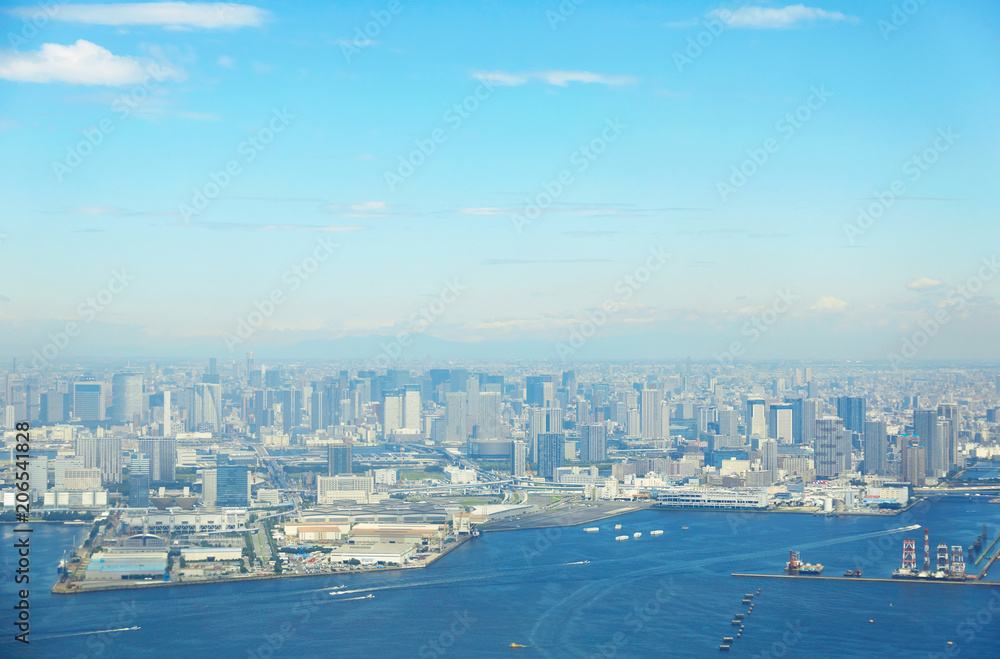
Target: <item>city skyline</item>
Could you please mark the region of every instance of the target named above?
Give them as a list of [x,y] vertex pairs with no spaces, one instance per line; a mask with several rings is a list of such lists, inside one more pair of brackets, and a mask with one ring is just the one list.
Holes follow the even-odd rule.
[[52,343],[53,361],[110,357],[188,358],[208,354],[375,359],[395,341],[401,359],[479,358],[767,360],[776,358],[898,360],[1000,358],[991,330],[1000,322],[995,292],[997,230],[988,198],[998,137],[989,109],[998,95],[996,7],[988,2],[919,6],[914,12],[847,1],[802,4],[624,3],[609,7],[541,2],[515,7],[414,6],[389,1],[359,6],[190,3],[28,6],[6,8],[9,35],[0,57],[0,140],[9,156],[2,167],[4,286],[0,293],[0,334],[8,354],[27,364]]

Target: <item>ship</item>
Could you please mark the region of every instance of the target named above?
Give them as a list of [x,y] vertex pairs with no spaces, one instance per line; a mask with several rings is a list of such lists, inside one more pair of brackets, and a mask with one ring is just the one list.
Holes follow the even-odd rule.
[[783,572],[790,575],[820,575],[825,567],[821,564],[801,563],[798,551],[790,550],[790,559],[784,568]]
[[516,643],[512,643],[508,646],[511,648],[523,648],[527,646],[525,646],[521,644]]
[[373,594],[369,594],[364,598],[369,599],[373,598],[376,596]]
[[843,577],[862,577],[862,572],[860,568],[855,568],[857,569],[845,571]]

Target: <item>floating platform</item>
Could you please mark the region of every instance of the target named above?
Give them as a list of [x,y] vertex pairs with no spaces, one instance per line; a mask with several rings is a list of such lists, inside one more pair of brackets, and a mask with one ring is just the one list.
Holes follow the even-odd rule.
[[588,528],[583,528],[584,532],[589,533],[595,533],[599,531],[599,527],[590,527]]
[[739,573],[731,573],[731,576],[738,577],[801,580],[820,580],[853,582],[858,583],[871,582],[905,584],[923,583],[932,584],[967,585],[973,586],[1000,587],[1000,582],[996,581],[974,580],[958,581],[946,580],[912,579],[855,577],[844,577],[811,575],[761,574]]
[[652,536],[656,536],[663,535],[663,530],[654,530],[650,532],[651,537]]

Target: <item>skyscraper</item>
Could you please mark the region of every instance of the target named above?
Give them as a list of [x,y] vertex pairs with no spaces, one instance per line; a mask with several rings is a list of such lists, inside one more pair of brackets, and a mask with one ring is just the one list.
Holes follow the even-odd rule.
[[546,478],[553,478],[556,469],[563,466],[565,459],[565,436],[561,433],[541,433],[538,438],[539,448],[539,471],[540,475]]
[[248,467],[244,466],[219,466],[216,470],[216,498],[215,505],[219,507],[248,507],[250,494],[249,488]]
[[100,469],[102,483],[121,483],[122,469],[122,442],[120,437],[78,437],[76,440],[75,455],[83,459],[84,468],[95,468]]
[[403,392],[398,390],[383,392],[383,403],[382,407],[383,419],[383,436],[388,437],[393,431],[403,427],[404,401]]
[[948,457],[949,469],[956,464],[959,456],[959,434],[962,422],[960,409],[958,405],[953,403],[938,404],[938,415],[948,420],[949,424],[948,431]]
[[175,473],[177,456],[176,451],[176,440],[169,438],[150,438],[138,440],[139,453],[149,455],[150,465],[150,482],[173,482],[177,479]]
[[887,461],[888,441],[886,421],[866,421],[864,425],[864,443],[863,447],[864,459],[864,473],[870,475],[877,475],[884,476],[888,475],[887,469],[888,465]]
[[770,406],[770,422],[768,428],[769,437],[776,439],[783,443],[791,443],[794,441],[793,424],[793,406],[790,404],[781,404],[775,403]]
[[527,444],[523,441],[515,440],[511,442],[511,473],[512,477],[519,478],[525,478],[527,462]]
[[905,482],[909,482],[915,487],[922,487],[926,484],[925,447],[919,443],[919,437],[903,437],[899,439],[902,446],[901,453],[901,479]]
[[606,437],[606,427],[601,424],[588,424],[580,427],[581,444],[580,451],[580,460],[587,462],[603,462],[607,460]]
[[864,423],[866,419],[866,399],[863,397],[857,397],[841,396],[836,399],[837,410],[837,414],[844,422],[844,428],[860,434],[864,432]]
[[942,429],[938,422],[939,417],[937,410],[915,410],[913,414],[913,420],[914,433],[919,439],[925,450],[925,476],[938,478],[946,476],[949,468],[948,451],[950,428],[946,429],[949,433],[942,435]]
[[143,379],[142,375],[131,373],[117,373],[112,378],[112,419],[117,422],[128,423],[135,421],[141,421],[142,415],[142,397]]
[[450,443],[457,443],[464,442],[467,438],[468,433],[466,428],[467,416],[466,394],[462,391],[450,391],[445,393],[446,435],[446,441]]
[[73,384],[73,410],[74,416],[82,421],[101,421],[105,420],[106,401],[105,392],[103,383],[92,381],[81,381]]
[[502,416],[501,397],[500,393],[489,391],[481,391],[479,395],[479,414],[477,426],[477,439],[497,439],[501,438]]
[[641,431],[641,437],[644,439],[657,439],[662,438],[663,434],[662,421],[662,408],[661,404],[662,399],[659,389],[642,389],[640,397]]
[[328,476],[335,476],[343,474],[351,474],[353,469],[352,444],[345,442],[328,444]]
[[220,434],[222,426],[222,392],[221,385],[208,383],[196,383],[191,391],[191,408],[189,412],[189,425],[191,430],[196,430],[200,428],[209,429],[214,434]]
[[760,445],[762,468],[770,473],[770,479],[772,483],[777,479],[778,473],[778,461],[777,440],[772,438],[761,440]]
[[764,399],[755,398],[751,398],[746,401],[744,422],[745,432],[747,442],[750,443],[751,439],[755,435],[762,438],[766,436],[766,428],[765,403]]
[[408,385],[403,386],[403,427],[408,429],[420,431],[421,427],[421,409],[422,411],[420,385]]
[[849,470],[851,466],[851,447],[850,432],[843,428],[843,422],[839,417],[825,416],[816,421],[817,430],[814,445],[814,455],[815,469],[817,478],[829,479]]
[[148,474],[130,474],[129,483],[129,507],[134,508],[147,508],[149,505],[149,478]]

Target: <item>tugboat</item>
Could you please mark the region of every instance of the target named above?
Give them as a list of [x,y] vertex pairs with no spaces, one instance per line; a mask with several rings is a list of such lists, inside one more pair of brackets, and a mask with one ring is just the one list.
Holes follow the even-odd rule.
[[820,575],[825,567],[821,564],[801,563],[798,551],[790,550],[790,559],[784,568],[783,572],[789,575]]
[[843,577],[862,577],[862,572],[860,568],[855,568],[857,569],[845,571]]

